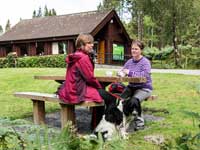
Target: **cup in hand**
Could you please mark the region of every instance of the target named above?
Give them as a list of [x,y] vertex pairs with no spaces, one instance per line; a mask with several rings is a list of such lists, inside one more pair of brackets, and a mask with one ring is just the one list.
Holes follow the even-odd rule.
[[121,69],[118,73],[117,71],[117,76],[121,77],[125,77],[126,75]]

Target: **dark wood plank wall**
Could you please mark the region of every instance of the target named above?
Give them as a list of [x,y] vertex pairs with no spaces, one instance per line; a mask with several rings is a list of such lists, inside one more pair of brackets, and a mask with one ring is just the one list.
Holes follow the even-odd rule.
[[75,41],[73,40],[67,40],[67,54],[73,53],[75,50]]
[[17,54],[17,56],[21,56],[21,51],[19,46],[15,44],[13,44],[12,47],[12,52],[16,52]]
[[6,57],[6,48],[4,47],[0,47],[0,57]]
[[44,45],[44,55],[51,55],[52,53],[52,42],[45,42]]
[[36,54],[36,44],[34,43],[28,43],[28,56],[35,56]]

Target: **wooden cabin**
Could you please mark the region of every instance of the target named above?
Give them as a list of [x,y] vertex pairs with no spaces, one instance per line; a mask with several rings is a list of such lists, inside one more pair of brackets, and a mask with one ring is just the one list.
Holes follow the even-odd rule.
[[27,19],[21,21],[0,37],[0,57],[6,57],[8,53],[12,52],[16,52],[19,57],[25,56],[29,56],[63,54],[63,53],[67,54],[71,53],[75,51],[75,41],[77,36],[81,33],[89,33],[94,36],[94,49],[97,54],[97,63],[102,64],[117,64],[125,61],[129,58],[125,56],[130,54],[131,39],[125,29],[117,14],[113,9],[109,11],[94,11],[77,13],[57,16],[52,16],[39,18]]

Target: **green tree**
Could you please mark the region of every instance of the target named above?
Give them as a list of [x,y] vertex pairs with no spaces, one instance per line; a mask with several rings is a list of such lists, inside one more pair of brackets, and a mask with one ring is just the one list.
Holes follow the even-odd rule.
[[135,22],[133,24],[137,24],[137,28],[138,38],[140,39],[144,36],[142,28],[144,28],[144,17],[147,16],[151,17],[151,22],[155,25],[151,27],[154,32],[154,38],[159,37],[159,40],[157,40],[157,46],[160,48],[165,46],[166,45],[173,45],[174,49],[174,53],[175,63],[178,66],[180,66],[180,56],[179,52],[178,47],[177,45],[181,43],[182,34],[183,35],[187,32],[189,27],[188,26],[193,19],[192,19],[194,7],[194,0],[182,0],[180,4],[180,0],[164,0],[166,1],[160,0],[129,0],[126,2],[132,17],[131,22]]
[[49,12],[47,6],[45,4],[44,11],[44,16],[49,16]]
[[124,2],[126,1],[122,0],[103,0],[103,2],[98,5],[97,9],[100,10],[110,10],[115,9],[117,12],[120,18],[123,19],[124,9],[124,5],[125,3]]
[[[40,6],[38,10],[39,11],[34,10],[33,13],[32,17],[34,18],[39,17],[54,16],[58,15],[57,14],[54,8],[49,10],[47,7],[47,5],[45,5],[44,10],[44,12],[41,8]],[[45,13],[42,13],[43,12]]]
[[42,17],[42,11],[41,7],[39,7],[36,17]]
[[36,14],[36,10],[34,10],[33,13],[32,18],[36,18],[37,17]]
[[180,57],[180,53],[178,48],[178,44],[181,44],[182,39],[181,39],[183,34],[184,35],[188,30],[189,26],[188,26],[192,20],[192,17],[194,8],[193,4],[193,0],[182,0],[180,4],[180,1],[178,0],[166,0],[164,4],[167,8],[165,11],[165,16],[163,16],[165,19],[165,29],[168,29],[164,31],[166,32],[165,33],[166,39],[165,37],[166,42],[171,43],[172,43],[174,49],[174,53],[175,65],[177,66],[181,66]]
[[5,28],[5,32],[6,31],[10,30],[11,26],[10,21],[8,18]]
[[50,10],[49,9],[48,16],[52,16],[52,11]]
[[3,29],[1,25],[0,26],[0,35],[4,34],[3,33]]
[[55,9],[53,7],[52,12],[52,16],[56,16],[57,14]]

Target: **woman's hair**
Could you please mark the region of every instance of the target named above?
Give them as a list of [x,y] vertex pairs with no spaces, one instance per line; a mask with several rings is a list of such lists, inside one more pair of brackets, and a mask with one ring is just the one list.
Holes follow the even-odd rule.
[[142,50],[143,50],[145,46],[144,45],[141,41],[137,40],[134,40],[132,43],[132,45],[136,45]]
[[76,48],[81,48],[81,47],[86,45],[88,43],[93,43],[94,41],[94,39],[92,35],[85,33],[81,33],[81,35],[80,33],[78,37],[77,37],[75,45],[76,45]]

